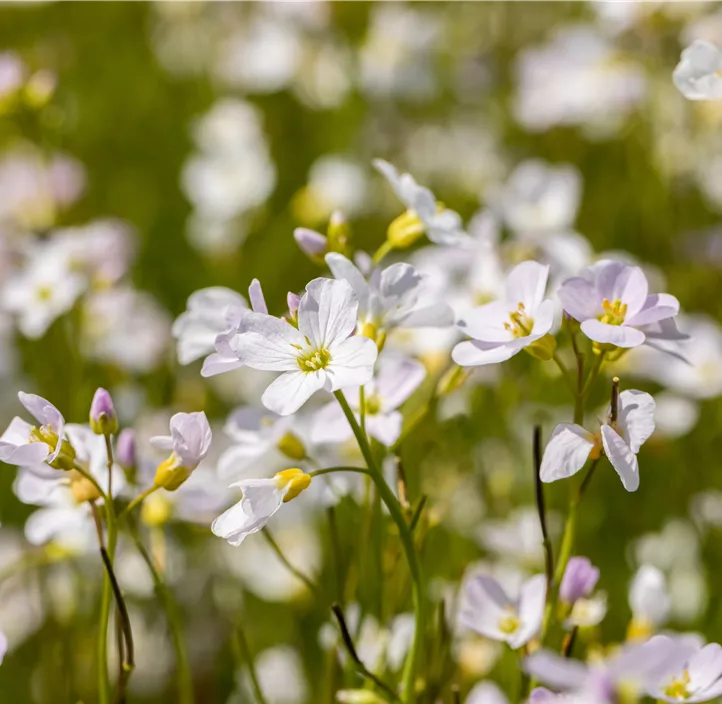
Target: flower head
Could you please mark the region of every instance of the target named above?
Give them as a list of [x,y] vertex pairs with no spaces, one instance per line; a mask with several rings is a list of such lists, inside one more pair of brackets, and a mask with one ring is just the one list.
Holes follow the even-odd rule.
[[571,557],[568,562],[560,585],[559,596],[562,601],[568,604],[572,604],[581,598],[589,596],[594,589],[599,578],[599,569],[593,566],[589,559],[584,557]]
[[91,404],[90,413],[90,423],[91,427],[96,434],[103,435],[115,435],[118,431],[118,421],[113,402],[109,392],[106,389],[98,388],[95,393]]
[[170,456],[158,466],[154,481],[157,486],[161,486],[169,491],[175,490],[183,483],[206,456],[210,448],[212,432],[204,412],[178,413],[172,416],[170,423],[171,436],[155,436],[149,441],[157,449],[171,452]]
[[562,285],[558,294],[565,311],[573,318],[581,323],[581,331],[593,341],[622,348],[631,348],[642,344],[647,340],[646,330],[652,325],[652,336],[663,339],[664,331],[658,331],[659,324],[676,316],[679,311],[679,301],[671,294],[658,294],[648,295],[648,285],[646,277],[640,268],[612,260],[602,260],[587,268],[580,276],[567,279]]
[[400,200],[407,208],[407,212],[392,223],[389,229],[389,239],[395,246],[402,247],[408,246],[425,233],[432,242],[442,245],[457,245],[468,241],[468,236],[464,231],[460,216],[456,212],[446,208],[436,201],[434,194],[428,189],[418,184],[409,173],[399,173],[393,165],[381,159],[377,159],[372,163],[387,180]]
[[[544,344],[542,340],[552,329],[554,314],[554,305],[552,301],[544,298],[549,268],[533,261],[519,263],[510,273],[507,280],[505,300],[491,302],[476,309],[458,323],[459,327],[473,339],[456,344],[452,352],[452,359],[461,366],[473,366],[497,363],[507,360],[526,347],[538,354],[554,349]],[[543,358],[550,358],[551,353]]]
[[377,348],[373,341],[362,336],[353,336],[357,321],[358,304],[350,285],[344,281],[319,278],[309,283],[298,307],[297,328],[285,320],[266,315],[253,314],[246,319],[246,332],[238,334],[231,342],[238,359],[247,366],[259,370],[283,372],[265,391],[261,400],[267,408],[281,415],[288,415],[296,411],[318,390],[334,391],[351,386],[363,385],[371,378],[377,355]]
[[19,417],[15,417],[0,438],[0,460],[9,464],[28,466],[46,463],[57,469],[72,469],[76,451],[64,436],[65,421],[59,410],[53,404],[39,396],[22,392],[17,394],[20,401],[38,422],[39,426],[33,426]]
[[616,414],[609,412],[601,425],[599,432],[595,434],[576,424],[563,423],[556,426],[545,449],[540,471],[542,482],[551,482],[574,475],[581,469],[589,458],[598,458],[603,451],[618,474],[627,491],[636,491],[639,485],[639,469],[637,455],[642,445],[651,435],[654,430],[654,399],[647,393],[635,390],[624,390],[618,397]]
[[472,576],[465,585],[463,594],[464,604],[461,615],[463,625],[491,639],[506,642],[514,649],[520,648],[528,642],[537,634],[542,622],[546,593],[546,579],[544,575],[535,575],[522,584],[518,598],[512,599],[495,579],[487,575],[478,573]]
[[662,626],[668,618],[671,606],[671,600],[664,573],[653,565],[645,564],[640,567],[632,580],[629,591],[629,602],[632,613],[632,621],[630,625],[629,633],[630,639],[642,639],[649,636],[655,628]]
[[673,76],[674,83],[683,95],[690,100],[713,100],[722,98],[722,52],[712,43],[702,40],[696,40],[682,51],[681,59],[674,71]]
[[225,539],[232,545],[239,546],[247,536],[262,530],[270,519],[281,507],[284,503],[293,499],[311,484],[311,476],[296,468],[282,471],[269,479],[246,479],[230,485],[242,490],[242,500],[213,521],[211,529],[214,534]]

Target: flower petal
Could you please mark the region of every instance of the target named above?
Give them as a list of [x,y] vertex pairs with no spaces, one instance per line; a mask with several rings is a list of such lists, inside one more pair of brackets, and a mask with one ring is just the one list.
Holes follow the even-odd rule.
[[541,627],[545,608],[546,590],[546,575],[538,574],[527,580],[521,587],[518,607],[520,624],[516,632],[512,634],[508,641],[510,646],[515,649],[524,645],[536,635]]
[[546,334],[552,329],[554,321],[554,302],[548,299],[539,305],[534,315],[534,322],[531,337],[536,338],[541,337]]
[[348,338],[354,331],[357,321],[358,301],[348,281],[323,278],[317,278],[309,283],[299,305],[298,320],[300,333],[307,337],[315,348],[329,347],[335,342]]
[[610,462],[621,478],[624,487],[627,491],[632,492],[637,490],[639,486],[639,470],[637,458],[625,441],[611,426],[604,425],[601,429],[603,444],[606,455]]
[[544,299],[549,271],[549,267],[532,260],[522,262],[513,268],[508,277],[506,288],[506,300],[515,307],[517,303],[522,303],[529,315],[534,316],[537,309]]
[[635,347],[644,343],[645,339],[644,333],[637,329],[623,325],[610,325],[595,319],[589,319],[581,322],[581,330],[586,336],[594,341],[602,343],[612,344],[622,348],[628,348]]
[[551,482],[572,476],[583,468],[594,446],[594,441],[591,433],[579,425],[563,423],[556,426],[545,449],[540,470],[540,477],[543,482]]
[[335,279],[347,281],[356,295],[358,302],[358,316],[362,321],[369,312],[369,303],[370,287],[363,274],[348,258],[341,254],[333,252],[326,255],[325,260]]
[[458,327],[468,336],[485,343],[502,343],[510,341],[514,338],[510,325],[511,321],[510,315],[517,307],[501,301],[495,301],[474,309],[458,322]]
[[566,313],[579,322],[596,318],[602,311],[601,300],[593,283],[586,278],[574,277],[564,281],[558,292],[558,296]]
[[515,348],[509,345],[489,343],[484,343],[474,340],[459,343],[452,349],[452,359],[461,366],[478,366],[506,361],[519,352],[521,348]]
[[499,624],[501,620],[507,613],[506,608],[513,605],[499,583],[490,576],[480,573],[472,574],[465,583],[463,589],[463,604],[460,614],[461,623],[466,627],[488,637],[498,640],[506,640],[507,636],[499,630]]
[[249,287],[249,298],[252,310],[256,313],[267,315],[268,313],[268,308],[265,300],[260,282],[258,279],[254,278]]
[[284,371],[298,370],[298,354],[300,349],[307,346],[304,337],[292,326],[284,320],[270,316],[261,316],[266,319],[261,323],[256,320],[253,324],[258,331],[245,332],[235,336],[231,342],[231,346],[235,351],[238,358],[243,364],[257,370]]
[[651,435],[655,429],[654,414],[656,406],[654,399],[650,394],[636,390],[625,390],[619,395],[618,426],[624,439],[634,454],[638,453],[641,446]]
[[524,670],[533,677],[556,689],[565,690],[575,690],[581,688],[586,682],[588,675],[588,669],[583,663],[565,658],[549,650],[538,650],[524,660]]
[[604,260],[595,264],[596,284],[597,290],[601,300],[606,299],[612,302],[618,300],[627,305],[626,317],[630,318],[641,310],[647,298],[648,290],[647,279],[640,267],[630,266],[622,262],[614,260]]
[[353,437],[353,432],[339,404],[335,400],[324,406],[314,414],[311,426],[311,441],[314,443],[324,444],[325,443],[333,444],[345,442]]
[[361,386],[365,384],[372,378],[374,366],[378,355],[378,349],[375,343],[371,340],[362,336],[354,336],[334,344],[330,347],[331,361],[325,371],[327,375],[327,390],[333,391],[353,386]]
[[633,316],[626,315],[625,325],[639,326],[653,323],[673,317],[679,313],[680,305],[677,298],[669,294],[662,293],[647,296],[644,304],[640,310]]
[[398,411],[394,411],[387,413],[381,413],[374,415],[367,415],[366,420],[366,427],[368,434],[375,438],[384,445],[388,447],[392,446],[397,441],[401,434],[403,419],[402,414]]
[[693,691],[700,690],[707,690],[719,680],[722,676],[722,646],[716,643],[710,643],[701,649],[701,650],[691,657],[687,669],[690,679],[690,687]]
[[426,375],[426,369],[423,364],[411,358],[389,356],[381,359],[377,376],[375,381],[377,392],[380,398],[383,411],[390,411],[399,407],[407,400],[423,381]]
[[296,412],[315,392],[323,388],[327,375],[320,371],[309,373],[298,370],[283,373],[269,385],[262,396],[262,403],[267,408],[283,416],[289,415]]
[[499,688],[496,684],[490,681],[485,681],[477,684],[470,690],[465,700],[465,704],[509,704],[509,700]]

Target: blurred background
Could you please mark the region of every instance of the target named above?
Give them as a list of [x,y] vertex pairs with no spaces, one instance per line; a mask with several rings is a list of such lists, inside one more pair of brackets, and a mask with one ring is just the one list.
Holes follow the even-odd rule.
[[[287,557],[320,587],[315,595],[283,566],[261,536],[234,550],[210,534],[209,521],[237,497],[214,472],[214,461],[233,439],[223,434],[224,419],[239,404],[257,404],[266,377],[252,372],[203,380],[199,363],[179,366],[170,327],[193,290],[217,284],[245,293],[252,278],[259,277],[272,312],[284,310],[286,291],[299,291],[323,270],[300,253],[291,234],[298,225],[324,231],[332,211],[341,210],[351,223],[354,247],[374,251],[401,207],[370,161],[385,158],[426,185],[509,265],[531,255],[550,261],[558,278],[608,252],[642,264],[655,291],[669,291],[681,300],[692,365],[645,352],[624,358],[623,385],[651,391],[658,402],[658,431],[640,453],[641,489],[628,495],[608,466],[597,474],[582,514],[578,550],[600,567],[610,612],[600,628],[605,640],[623,640],[631,614],[626,592],[638,567],[652,564],[665,574],[670,601],[666,624],[719,639],[722,623],[720,428],[722,424],[722,227],[722,104],[686,102],[670,80],[682,48],[698,37],[722,44],[722,7],[719,3],[485,2],[108,3],[7,3],[0,6],[0,413],[3,426],[20,411],[18,389],[41,393],[74,422],[84,422],[96,386],[110,388],[123,423],[145,437],[165,430],[170,413],[205,409],[214,425],[214,448],[197,481],[143,512],[145,534],[181,606],[198,702],[253,702],[244,654],[235,636],[242,627],[269,704],[330,703],[335,689],[359,683],[339,659],[328,606],[339,599],[355,614],[363,658],[397,672],[410,602],[393,532],[380,517],[368,552],[357,538],[366,518],[353,491],[335,502],[336,533],[329,530],[329,500],[319,491],[271,526]],[[408,435],[400,447],[413,497],[429,496],[422,547],[432,595],[451,599],[467,566],[482,561],[501,574],[539,572],[544,565],[533,503],[531,436],[535,422],[548,431],[572,412],[556,372],[527,357],[478,374]],[[18,498],[14,467],[0,470],[0,625],[12,647],[0,670],[0,698],[13,704],[95,701],[94,645],[101,572],[88,518]],[[138,651],[132,702],[175,702],[173,650],[144,565],[120,544],[118,572],[130,604]],[[455,637],[451,656],[435,674],[440,685],[458,681],[464,691],[484,676],[497,680],[512,696],[516,685],[503,650],[469,634]],[[497,283],[451,254],[422,248],[408,256],[435,279],[448,303],[484,301]],[[448,363],[449,338],[442,336],[408,341],[432,373]],[[552,485],[547,497],[561,526],[568,487]],[[277,469],[289,463],[272,447],[257,462]],[[596,400],[601,407],[608,392],[600,383]]]

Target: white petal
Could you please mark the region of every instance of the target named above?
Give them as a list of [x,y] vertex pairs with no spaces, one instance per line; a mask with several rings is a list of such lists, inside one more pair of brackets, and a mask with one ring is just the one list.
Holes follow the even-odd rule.
[[516,303],[522,303],[528,314],[533,316],[544,298],[549,271],[549,267],[534,261],[526,261],[520,263],[509,273],[506,292],[506,300],[516,307]]
[[706,689],[712,686],[722,675],[722,646],[716,643],[710,643],[704,647],[690,659],[688,666],[688,671],[690,679],[690,686],[693,690]]
[[574,277],[564,281],[558,292],[558,296],[566,313],[579,322],[595,318],[602,312],[600,299],[593,282],[581,277]]
[[256,313],[268,315],[268,308],[263,293],[261,285],[259,280],[254,278],[249,287],[249,299],[251,303],[252,310]]
[[280,415],[285,416],[294,413],[317,391],[323,388],[327,376],[321,372],[306,373],[299,370],[286,372],[282,374],[268,386],[261,399],[264,406]]
[[463,626],[495,640],[507,640],[507,634],[502,633],[499,628],[499,623],[507,614],[505,607],[513,605],[497,581],[488,575],[480,574],[474,574],[465,582],[462,595],[463,605],[460,615]]
[[370,287],[361,271],[347,258],[341,254],[333,252],[326,255],[325,260],[335,278],[347,281],[356,295],[358,302],[358,317],[363,320],[366,316],[368,312]]
[[215,353],[209,355],[204,361],[201,371],[201,376],[208,378],[219,374],[228,372],[243,367],[244,363],[235,356],[228,356],[221,353]]
[[543,482],[551,482],[572,476],[582,469],[588,458],[590,453],[594,446],[593,435],[579,425],[563,423],[556,426],[545,449],[541,464],[540,477]]
[[306,347],[306,342],[302,334],[284,320],[268,316],[262,316],[266,319],[262,322],[254,321],[254,327],[260,327],[260,331],[251,331],[242,333],[234,337],[232,342],[238,358],[247,366],[257,370],[288,371],[298,369],[297,359],[300,348]]
[[514,337],[510,325],[511,321],[510,314],[515,311],[517,307],[500,301],[495,301],[474,309],[458,322],[458,327],[467,335],[482,342],[493,343],[501,343],[511,341]]
[[55,432],[59,432],[65,422],[63,416],[55,406],[44,398],[34,394],[30,394],[20,391],[18,394],[18,398],[23,405],[41,424],[50,426]]
[[637,454],[641,446],[651,435],[655,429],[654,414],[656,405],[652,396],[647,393],[636,390],[625,390],[619,395],[618,426],[622,435],[633,453]]
[[452,351],[452,359],[461,366],[477,366],[502,362],[508,360],[522,349],[502,344],[495,345],[491,344],[486,345],[477,341],[466,341],[457,344]]
[[581,322],[581,330],[587,337],[597,342],[612,344],[622,348],[628,348],[635,347],[644,343],[645,339],[644,333],[635,328],[622,325],[610,325],[595,319],[589,319]]
[[524,645],[536,635],[541,627],[545,608],[546,590],[546,577],[541,573],[530,578],[522,585],[519,600],[519,616],[520,624],[518,630],[512,634],[509,640],[509,645],[515,649]]
[[341,443],[346,441],[353,437],[353,433],[349,424],[339,404],[335,400],[324,406],[318,411],[314,415],[311,427],[311,439],[313,443],[328,443],[332,444]]
[[438,303],[434,304],[421,306],[414,308],[396,322],[396,326],[407,328],[430,327],[448,327],[454,323],[455,317],[453,310],[446,303]]
[[510,704],[507,698],[495,683],[491,682],[480,682],[474,686],[468,694],[464,704]]
[[621,436],[609,426],[604,425],[601,429],[603,444],[605,453],[612,465],[619,475],[626,490],[632,492],[637,490],[639,486],[639,470],[637,458],[630,448]]
[[627,312],[626,317],[630,318],[642,309],[648,294],[648,284],[645,276],[640,267],[630,266],[622,262],[613,260],[605,260],[595,265],[596,285],[599,296],[612,302],[618,300],[627,305]]
[[679,313],[680,305],[678,300],[672,295],[663,293],[648,296],[643,306],[634,316],[626,315],[625,324],[635,326],[645,325],[653,323],[673,317]]
[[524,660],[524,669],[531,676],[556,689],[565,690],[576,690],[583,686],[588,676],[588,669],[583,663],[565,658],[558,654],[547,650],[538,650]]
[[46,444],[42,442],[30,443],[18,446],[13,444],[0,441],[0,460],[8,464],[23,466],[30,466],[42,463],[47,459],[51,457],[51,448]]
[[540,337],[548,333],[552,329],[554,321],[554,302],[548,299],[542,302],[537,309],[534,315],[534,322],[531,337]]
[[357,321],[358,301],[348,281],[323,278],[317,278],[309,283],[299,305],[298,317],[299,331],[311,341],[314,348],[329,347],[334,343],[348,338],[354,331]]
[[382,413],[366,417],[366,427],[368,434],[375,438],[384,445],[388,447],[392,446],[397,441],[401,434],[403,418],[400,412],[396,411],[388,413]]
[[426,375],[426,369],[423,364],[415,360],[402,357],[382,357],[380,363],[376,381],[377,392],[381,400],[382,408],[387,411],[395,410],[407,400],[423,381]]
[[354,336],[334,345],[330,348],[331,362],[325,370],[327,375],[327,390],[333,391],[354,386],[361,386],[367,383],[373,376],[373,368],[378,355],[378,348],[372,340],[361,336]]

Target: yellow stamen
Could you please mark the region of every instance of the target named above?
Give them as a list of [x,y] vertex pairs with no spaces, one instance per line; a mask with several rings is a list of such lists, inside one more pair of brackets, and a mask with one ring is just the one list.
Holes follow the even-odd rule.
[[311,484],[311,476],[303,472],[303,470],[296,468],[291,468],[277,473],[273,476],[279,489],[288,488],[283,499],[284,503],[290,501],[295,498]]
[[628,306],[619,299],[616,299],[612,302],[605,298],[602,303],[602,307],[605,312],[599,316],[599,320],[603,323],[611,325],[620,325],[624,322],[627,312]]
[[326,368],[329,364],[331,360],[330,353],[325,348],[312,350],[303,357],[299,357],[297,361],[299,368],[303,371],[308,373],[320,370]]

